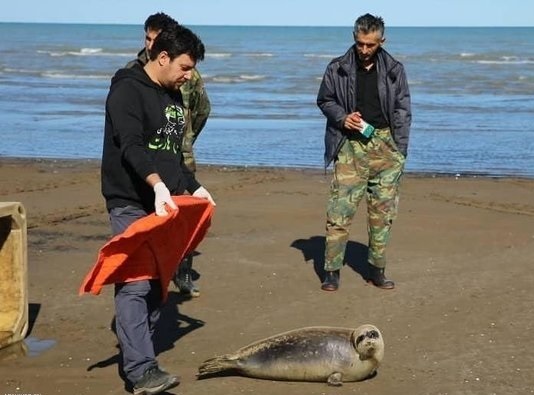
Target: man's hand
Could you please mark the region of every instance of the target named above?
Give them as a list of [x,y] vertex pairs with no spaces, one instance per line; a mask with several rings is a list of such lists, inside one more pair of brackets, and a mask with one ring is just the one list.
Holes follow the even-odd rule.
[[216,206],[216,204],[213,199],[209,192],[203,187],[201,185],[192,195],[192,196],[202,198],[207,200],[214,206]]
[[157,216],[165,216],[168,214],[166,210],[165,205],[166,204],[172,209],[178,209],[178,208],[172,199],[170,193],[168,189],[164,183],[160,181],[155,184],[153,188],[155,193],[155,202],[154,204],[155,208],[155,212]]
[[355,112],[348,114],[344,122],[344,128],[350,130],[354,130],[359,131],[362,129],[361,120],[362,122],[361,115],[359,112]]

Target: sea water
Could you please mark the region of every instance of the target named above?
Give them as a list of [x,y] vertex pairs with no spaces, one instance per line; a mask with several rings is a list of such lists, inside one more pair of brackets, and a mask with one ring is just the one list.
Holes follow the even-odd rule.
[[[534,28],[431,28],[387,27],[385,48],[405,65],[411,90],[413,118],[407,163],[407,172],[534,177]],[[352,44],[352,27],[302,27],[190,26],[201,38],[206,45],[206,59],[198,64],[212,105],[211,115],[195,146],[198,162],[203,164],[323,168],[325,119],[316,105],[316,95],[326,66],[332,58],[343,54]],[[143,25],[39,24],[0,23],[0,101],[1,131],[0,156],[59,158],[101,158],[105,101],[111,78],[115,71],[134,57],[143,44]]]

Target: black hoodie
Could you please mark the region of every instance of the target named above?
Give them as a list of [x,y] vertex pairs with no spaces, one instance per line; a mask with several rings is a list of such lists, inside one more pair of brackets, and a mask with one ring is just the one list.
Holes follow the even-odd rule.
[[101,174],[102,192],[106,200],[107,209],[130,205],[142,208],[149,212],[154,211],[154,193],[152,188],[145,180],[150,173],[158,173],[173,196],[183,194],[185,190],[192,193],[201,186],[184,164],[181,145],[185,124],[183,108],[180,92],[169,92],[152,81],[141,66],[131,68],[118,70],[112,80],[106,103],[106,112]]

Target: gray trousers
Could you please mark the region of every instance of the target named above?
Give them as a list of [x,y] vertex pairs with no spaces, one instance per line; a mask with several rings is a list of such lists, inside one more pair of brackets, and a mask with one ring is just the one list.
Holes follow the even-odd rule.
[[[155,327],[160,315],[161,297],[161,285],[159,280],[143,280],[131,282],[115,284],[115,312],[116,332],[122,355],[123,371],[129,381],[134,384],[138,381],[147,369],[157,365],[153,342]],[[109,213],[112,231],[114,235],[124,232],[129,225],[138,219],[147,215],[144,210],[131,206],[112,209]]]

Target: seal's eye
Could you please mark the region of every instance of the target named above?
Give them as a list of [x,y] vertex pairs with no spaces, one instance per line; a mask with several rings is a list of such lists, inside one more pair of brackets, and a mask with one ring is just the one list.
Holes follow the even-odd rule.
[[363,341],[365,337],[364,335],[361,335],[357,337],[356,340],[356,345],[357,345]]
[[380,337],[378,331],[374,330],[370,330],[372,331],[368,331],[366,334],[368,338],[372,338],[373,339],[378,338]]

